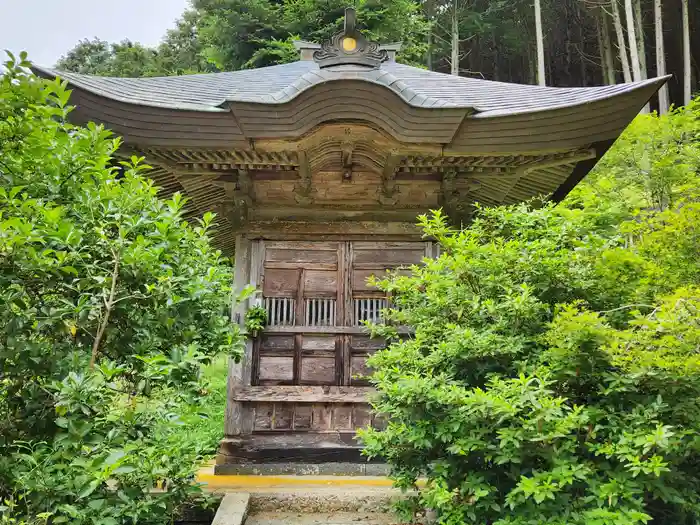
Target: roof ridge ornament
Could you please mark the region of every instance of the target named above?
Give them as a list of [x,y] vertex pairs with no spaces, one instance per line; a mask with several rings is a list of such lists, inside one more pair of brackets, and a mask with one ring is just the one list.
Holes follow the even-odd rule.
[[346,8],[344,30],[334,35],[331,40],[324,42],[319,50],[314,52],[313,57],[318,64],[320,68],[346,64],[362,65],[377,68],[385,61],[389,59],[388,51],[380,48],[379,44],[368,41],[356,27],[356,13],[354,8]]

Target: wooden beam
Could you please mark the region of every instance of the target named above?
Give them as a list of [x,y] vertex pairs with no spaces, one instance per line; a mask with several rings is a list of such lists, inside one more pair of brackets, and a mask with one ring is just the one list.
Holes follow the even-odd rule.
[[369,397],[375,390],[370,387],[339,387],[293,386],[270,386],[256,387],[253,386],[239,389],[232,394],[232,399],[241,402],[259,402],[270,403],[274,402],[307,403],[367,403]]
[[415,222],[401,222],[341,221],[308,222],[298,221],[251,221],[247,226],[246,230],[251,238],[281,239],[292,239],[296,238],[303,239],[306,235],[319,240],[323,236],[341,236],[358,236],[362,237],[373,236],[384,236],[414,239],[421,239],[422,231],[416,226]]
[[271,221],[300,222],[340,222],[344,221],[361,222],[401,222],[416,223],[418,215],[428,211],[428,206],[417,208],[404,208],[398,209],[374,207],[343,207],[342,203],[334,203],[321,206],[296,207],[292,206],[275,206],[257,207],[252,210],[250,216],[250,221]]

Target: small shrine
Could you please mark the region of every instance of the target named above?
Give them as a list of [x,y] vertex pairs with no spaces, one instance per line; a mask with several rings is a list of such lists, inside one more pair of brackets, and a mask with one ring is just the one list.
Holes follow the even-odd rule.
[[375,422],[366,399],[372,390],[366,379],[366,358],[385,343],[368,338],[363,322],[378,319],[388,299],[366,284],[368,276],[435,256],[436,248],[415,226],[417,215],[441,207],[456,225],[468,223],[476,202],[489,206],[517,203],[540,195],[559,202],[582,180],[665,81],[661,79],[603,87],[562,88],[521,85],[452,76],[396,63],[399,44],[381,45],[368,41],[356,27],[354,10],[347,10],[344,30],[325,44],[297,42],[300,57],[296,62],[251,70],[157,78],[104,78],[34,67],[39,76],[64,78],[71,86],[74,122],[99,122],[124,139],[120,154],[143,156],[153,168],[150,174],[164,196],[180,191],[189,199],[188,215],[196,216],[212,210],[218,214],[217,243],[226,252],[235,254],[235,285],[240,288],[252,283],[260,293],[235,311],[233,322],[242,322],[249,307],[262,305],[268,313],[268,327],[248,342],[242,362],[230,365],[225,435],[216,464],[218,473],[238,472],[241,465],[253,463],[344,463],[362,461],[354,430]]

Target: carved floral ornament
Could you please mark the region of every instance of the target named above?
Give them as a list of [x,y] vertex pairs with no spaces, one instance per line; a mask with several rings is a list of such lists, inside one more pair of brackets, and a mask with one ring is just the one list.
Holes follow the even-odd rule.
[[354,8],[347,8],[345,12],[345,25],[343,31],[333,36],[331,40],[323,43],[320,49],[314,53],[313,58],[321,68],[337,65],[350,64],[362,65],[377,68],[389,58],[386,50],[381,50],[379,44],[367,40],[356,27],[356,14]]

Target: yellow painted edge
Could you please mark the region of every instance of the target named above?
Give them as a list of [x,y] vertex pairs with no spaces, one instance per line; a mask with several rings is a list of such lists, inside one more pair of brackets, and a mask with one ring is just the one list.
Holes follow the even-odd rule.
[[312,478],[303,476],[275,476],[253,475],[220,475],[201,473],[196,476],[196,481],[205,484],[209,487],[261,487],[270,488],[274,486],[296,486],[305,485],[328,486],[367,486],[392,487],[392,482],[387,478],[335,477],[316,477]]

